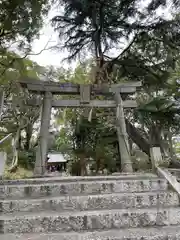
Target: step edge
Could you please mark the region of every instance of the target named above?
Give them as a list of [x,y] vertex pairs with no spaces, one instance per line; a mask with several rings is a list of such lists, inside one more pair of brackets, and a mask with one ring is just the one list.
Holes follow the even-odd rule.
[[124,181],[124,179],[110,179],[106,180],[88,181],[56,181],[52,181],[41,183],[25,183],[9,184],[0,184],[0,188],[5,187],[23,187],[40,186],[57,185],[59,185],[64,184],[62,185],[74,184],[72,183],[77,184],[78,182],[79,186],[81,184],[98,183],[111,183],[124,182],[132,182],[132,180],[137,181],[144,181],[146,180],[151,182],[155,182],[162,181],[166,183],[167,183],[167,180],[163,178],[156,178],[152,179],[128,179]]
[[[154,196],[162,194],[166,195],[166,197],[169,194],[179,195],[174,191],[168,191],[168,192],[165,190],[160,191],[156,190],[158,191],[134,192],[118,192],[104,193],[96,194],[98,193],[84,195],[80,194],[76,195],[68,195],[66,194],[58,196],[48,196],[42,197],[24,198],[10,199],[12,198],[1,199],[0,197],[0,203],[16,202],[19,201],[21,202],[26,201],[32,201],[57,200],[61,200],[69,198],[69,199],[80,198],[92,198],[108,197],[112,196],[125,197],[129,197],[146,196],[148,193],[151,197],[152,195]],[[169,196],[172,197],[174,196]]]
[[39,212],[36,214],[33,212],[28,212],[30,213],[24,212],[17,212],[19,213],[14,216],[13,215],[9,213],[5,214],[0,214],[0,221],[7,220],[17,219],[21,219],[25,217],[30,218],[37,217],[41,218],[42,217],[58,217],[63,216],[61,217],[68,216],[86,216],[106,214],[110,213],[115,214],[115,213],[119,214],[128,213],[126,212],[131,213],[143,212],[141,213],[147,212],[147,210],[155,212],[171,210],[172,209],[179,210],[180,212],[180,207],[178,206],[160,206],[156,207],[152,207],[150,208],[148,207],[138,208],[116,209],[110,209],[112,210],[106,209],[93,210],[73,211],[66,211],[62,212],[48,211]]
[[[67,237],[70,236],[77,237],[77,236],[82,238],[83,237],[89,237],[93,236],[102,237],[106,235],[107,237],[111,237],[112,234],[118,235],[122,235],[121,234],[125,237],[131,236],[133,234],[138,234],[137,237],[141,236],[143,234],[145,235],[141,237],[148,236],[156,236],[156,234],[164,235],[167,234],[180,234],[180,225],[175,225],[171,226],[160,226],[156,227],[136,228],[129,228],[119,229],[105,230],[100,231],[100,230],[89,232],[91,231],[86,232],[80,231],[82,232],[76,232],[72,231],[70,232],[50,233],[20,233],[18,234],[17,232],[16,236],[26,236],[30,235],[35,236],[63,236]],[[0,238],[2,236],[13,236],[16,234],[10,234],[6,233],[4,234],[0,234]]]

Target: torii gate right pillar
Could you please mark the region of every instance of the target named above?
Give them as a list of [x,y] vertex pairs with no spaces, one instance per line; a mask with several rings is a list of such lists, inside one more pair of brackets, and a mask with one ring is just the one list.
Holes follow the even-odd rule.
[[115,99],[117,106],[116,121],[117,135],[118,139],[119,147],[121,162],[121,168],[122,172],[133,172],[132,164],[131,159],[130,151],[129,146],[128,137],[126,129],[126,125],[125,120],[123,108],[123,102],[121,96],[119,92],[116,92],[115,95]]

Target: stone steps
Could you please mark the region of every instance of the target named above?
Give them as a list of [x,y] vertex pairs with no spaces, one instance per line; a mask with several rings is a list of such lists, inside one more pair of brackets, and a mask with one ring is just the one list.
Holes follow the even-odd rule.
[[86,177],[60,177],[19,180],[20,181],[0,181],[0,240],[84,240],[180,240],[180,215],[179,198],[177,194],[169,190],[167,181],[152,174],[127,175],[123,175]]
[[170,226],[166,227],[158,227],[152,228],[154,227],[146,228],[133,228],[129,229],[104,231],[100,232],[94,231],[96,232],[76,233],[75,232],[69,233],[51,233],[43,234],[45,233],[37,234],[19,234],[21,235],[15,234],[9,234],[1,235],[1,240],[179,240],[180,238],[180,228],[177,228],[177,226],[173,226],[169,227]]
[[148,179],[146,180],[153,179],[157,179],[157,175],[151,173],[145,174],[135,173],[137,174],[122,174],[122,173],[118,175],[111,175],[103,176],[105,175],[99,176],[79,176],[61,177],[52,177],[34,178],[25,179],[9,180],[0,180],[0,185],[10,185],[33,184],[55,183],[71,182],[88,181],[98,181],[117,180],[131,180],[140,179],[138,180],[144,179]]
[[156,192],[121,193],[103,194],[92,195],[82,196],[84,195],[76,196],[69,196],[49,197],[34,199],[29,199],[7,200],[0,200],[0,213],[8,213],[13,212],[11,213],[22,212],[32,212],[36,213],[40,211],[46,211],[51,210],[60,212],[67,211],[77,211],[101,209],[118,209],[135,208],[152,207],[159,206],[157,207],[170,206],[179,206],[179,198],[177,193],[171,191],[167,192]]
[[125,229],[132,228],[166,226],[172,225],[176,225],[180,224],[180,207],[166,208],[164,207],[160,208],[156,207],[154,208],[132,209],[126,209],[102,210],[71,212],[67,212],[61,213],[49,211],[50,212],[33,213],[33,212],[26,214],[22,212],[15,215],[11,214],[0,215],[0,234],[13,233],[55,233],[77,231],[75,232],[88,231],[110,230]]
[[137,178],[133,179],[133,180],[126,177],[125,179],[120,178],[116,175],[115,178],[99,178],[102,180],[95,180],[98,178],[88,178],[88,182],[86,177],[80,181],[75,181],[75,179],[73,178],[67,180],[69,181],[65,181],[65,177],[62,181],[57,182],[53,182],[51,178],[50,182],[44,181],[46,183],[39,184],[41,183],[25,184],[10,184],[6,185],[5,183],[0,185],[0,198],[3,199],[12,198],[16,199],[25,198],[33,198],[31,197],[37,198],[42,197],[49,196],[53,197],[63,195],[81,195],[113,193],[132,192],[160,191],[167,190],[168,186],[167,182],[163,179],[152,177],[151,179]]

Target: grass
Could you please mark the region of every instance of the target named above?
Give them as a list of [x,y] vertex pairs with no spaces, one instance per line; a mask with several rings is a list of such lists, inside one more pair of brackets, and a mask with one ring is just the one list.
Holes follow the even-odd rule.
[[29,178],[33,176],[33,172],[29,170],[25,169],[21,167],[18,167],[15,172],[9,172],[7,168],[5,168],[5,173],[4,171],[3,179],[15,180],[18,179],[24,179]]

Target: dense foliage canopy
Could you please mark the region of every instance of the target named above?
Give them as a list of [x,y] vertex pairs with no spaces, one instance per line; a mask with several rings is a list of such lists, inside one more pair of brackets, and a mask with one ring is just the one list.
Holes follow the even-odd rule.
[[119,81],[120,78],[126,78],[136,80],[143,80],[146,84],[157,83],[162,84],[169,75],[170,68],[174,68],[176,60],[179,56],[180,40],[179,1],[166,1],[152,0],[144,3],[139,0],[132,0],[128,1],[118,0],[103,1],[99,0],[86,1],[82,0],[71,0],[67,1],[59,0],[58,4],[64,7],[59,12],[52,20],[53,25],[56,31],[58,31],[61,43],[69,52],[69,58],[70,60],[79,56],[85,56],[88,51],[91,51],[93,56],[96,60],[96,64],[98,68],[95,73],[95,82]]

